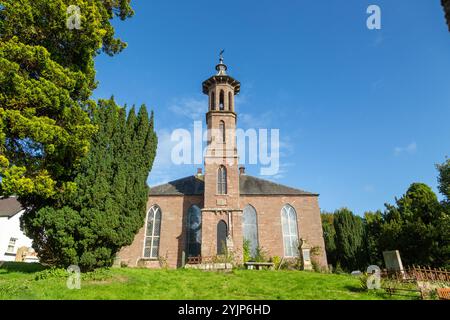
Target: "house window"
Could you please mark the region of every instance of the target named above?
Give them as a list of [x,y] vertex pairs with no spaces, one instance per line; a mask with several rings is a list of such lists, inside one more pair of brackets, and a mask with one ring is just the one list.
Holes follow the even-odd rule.
[[243,229],[244,241],[248,243],[250,251],[250,257],[255,258],[259,244],[258,237],[257,214],[255,209],[252,205],[247,205],[243,211]]
[[13,253],[15,252],[15,248],[17,239],[15,238],[10,238],[7,250],[7,253]]
[[197,257],[201,255],[201,242],[202,232],[201,228],[202,218],[202,214],[200,208],[194,205],[190,207],[188,211],[187,232],[187,251],[188,257]]
[[221,139],[222,143],[225,143],[226,141],[226,137],[225,133],[226,135],[225,128],[225,123],[224,121],[220,121],[219,126],[219,139]]
[[161,209],[157,206],[153,206],[149,211],[147,215],[146,230],[145,235],[144,258],[157,259],[159,252],[160,237],[161,221]]
[[285,257],[297,257],[299,253],[298,248],[299,244],[298,240],[297,217],[295,210],[291,205],[285,205],[282,209],[281,216],[284,247],[284,253]]
[[225,167],[224,166],[220,166],[218,172],[218,177],[217,188],[218,194],[227,194],[227,172]]

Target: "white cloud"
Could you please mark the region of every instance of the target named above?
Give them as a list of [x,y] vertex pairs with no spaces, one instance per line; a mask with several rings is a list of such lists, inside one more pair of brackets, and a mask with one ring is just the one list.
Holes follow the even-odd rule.
[[197,97],[199,98],[187,98],[177,99],[169,106],[169,110],[175,114],[173,115],[183,116],[188,118],[192,120],[203,120],[204,115],[208,109],[208,105],[207,98],[203,98]]
[[365,191],[363,192],[371,193],[375,191],[375,187],[372,185],[368,184],[366,185],[365,185],[363,189]]
[[176,142],[171,141],[171,131],[164,129],[157,131],[158,140],[158,144],[155,161],[154,162],[153,167],[149,176],[148,183],[152,186],[154,186],[166,183],[179,177],[177,174],[178,169],[176,165],[172,162],[171,156],[172,150],[176,143]]
[[403,147],[395,147],[394,150],[394,154],[395,156],[399,156],[402,154],[413,154],[417,152],[417,146],[416,142],[413,142],[408,145]]

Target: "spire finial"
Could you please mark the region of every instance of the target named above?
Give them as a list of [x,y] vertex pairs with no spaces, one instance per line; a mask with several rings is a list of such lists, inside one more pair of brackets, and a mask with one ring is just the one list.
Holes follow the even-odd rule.
[[224,64],[224,60],[223,55],[225,51],[223,48],[220,52],[220,56],[219,54],[220,58],[220,64]]
[[217,75],[227,75],[226,70],[227,72],[227,67],[224,63],[223,53],[226,51],[223,48],[220,52],[219,56],[220,60],[219,64],[216,66],[216,70],[218,71]]

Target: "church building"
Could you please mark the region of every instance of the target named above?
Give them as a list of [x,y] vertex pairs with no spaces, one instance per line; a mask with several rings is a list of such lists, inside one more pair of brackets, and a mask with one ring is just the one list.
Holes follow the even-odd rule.
[[217,73],[202,83],[203,93],[209,97],[209,105],[205,107],[208,134],[207,149],[204,159],[204,172],[200,168],[195,175],[179,179],[150,189],[149,193],[147,213],[143,227],[138,233],[131,245],[122,249],[117,258],[121,265],[157,268],[163,265],[173,268],[182,267],[188,264],[204,263],[225,255],[233,257],[234,263],[242,264],[244,243],[251,256],[255,256],[259,247],[268,258],[276,256],[286,259],[299,257],[299,245],[307,243],[310,248],[314,248],[316,263],[322,267],[327,266],[320,212],[317,194],[278,184],[270,181],[247,175],[244,167],[239,167],[235,133],[238,117],[235,97],[240,91],[240,82],[227,74],[227,68],[221,56],[220,62],[216,67]]

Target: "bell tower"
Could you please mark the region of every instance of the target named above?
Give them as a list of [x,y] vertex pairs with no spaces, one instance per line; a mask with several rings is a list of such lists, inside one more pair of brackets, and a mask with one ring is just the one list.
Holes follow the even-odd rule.
[[217,73],[203,82],[203,93],[209,97],[208,110],[206,114],[206,120],[208,132],[208,143],[205,158],[205,178],[204,207],[202,217],[202,256],[213,256],[233,252],[235,259],[242,259],[242,212],[239,199],[239,185],[238,156],[236,142],[236,133],[237,115],[235,111],[235,97],[240,91],[240,82],[236,80],[227,74],[227,67],[224,63],[222,50],[219,63],[216,67]]

